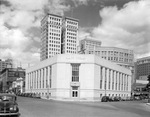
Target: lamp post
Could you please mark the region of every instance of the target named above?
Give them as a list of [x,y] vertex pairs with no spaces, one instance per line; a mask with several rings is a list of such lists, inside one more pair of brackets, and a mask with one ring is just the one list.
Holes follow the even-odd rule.
[[49,99],[49,85],[47,83],[47,99]]
[[31,92],[32,94],[32,86],[30,86]]
[[106,95],[106,80],[105,82],[105,97]]

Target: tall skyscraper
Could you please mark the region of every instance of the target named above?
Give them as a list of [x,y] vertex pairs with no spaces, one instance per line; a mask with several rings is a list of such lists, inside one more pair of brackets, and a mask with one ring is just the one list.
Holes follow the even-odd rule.
[[77,46],[78,30],[78,20],[73,18],[58,16],[60,15],[48,14],[42,19],[41,24],[41,50],[40,57],[41,61],[46,59],[52,57],[57,54],[62,54],[71,53],[75,54],[77,51]]

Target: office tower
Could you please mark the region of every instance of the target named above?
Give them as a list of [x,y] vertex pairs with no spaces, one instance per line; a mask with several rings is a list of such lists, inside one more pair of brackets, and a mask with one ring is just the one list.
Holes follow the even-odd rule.
[[134,55],[133,50],[126,49],[114,47],[105,47],[101,46],[101,41],[97,41],[89,38],[88,39],[86,38],[80,41],[80,49],[79,53],[84,54],[94,54],[99,56],[105,59],[116,63],[121,66],[123,66],[129,68],[131,67],[132,69],[134,65]]
[[71,53],[75,54],[77,50],[76,48],[77,48],[76,46],[78,34],[78,20],[74,19],[75,18],[64,17],[57,15],[52,14],[48,14],[42,19],[41,24],[41,51],[40,55],[41,61],[46,59],[52,57],[57,54],[62,54]]

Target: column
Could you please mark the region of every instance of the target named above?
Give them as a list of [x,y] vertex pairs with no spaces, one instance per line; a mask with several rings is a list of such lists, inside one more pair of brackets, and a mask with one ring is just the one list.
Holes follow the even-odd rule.
[[50,81],[49,83],[50,79],[50,66],[48,66],[48,71],[47,75],[48,73],[47,80],[48,88],[50,85]]
[[116,90],[116,77],[117,79],[116,75],[116,71],[114,71],[114,90]]
[[116,92],[118,90],[119,80],[118,81],[119,74],[118,76],[119,72],[117,72],[116,75],[116,84],[117,82],[116,88]]
[[28,81],[29,81],[28,89],[30,89],[31,83],[31,73],[29,73],[29,77]]
[[43,67],[41,70],[41,89],[43,89]]
[[38,81],[38,70],[36,70],[36,84],[35,88],[37,89]]
[[122,73],[120,73],[120,92],[122,89],[121,90],[122,85]]
[[37,73],[38,74],[37,81],[38,79],[37,89],[39,89],[40,76],[39,72],[41,71],[39,69]]
[[35,89],[35,70],[33,73],[33,87],[31,88]]
[[47,88],[47,80],[46,82],[47,76],[47,67],[45,67],[44,70],[44,88]]
[[112,90],[112,80],[113,74],[113,70],[111,70],[110,79],[111,83],[110,81],[110,90]]
[[29,73],[26,73],[25,85],[25,89],[28,90],[28,85]]
[[105,89],[105,69],[106,68],[102,67],[102,89],[106,90]]
[[126,79],[126,75],[125,73],[124,80],[124,84],[125,88],[124,86],[124,91],[126,91],[126,85],[127,87],[126,81],[127,83]]
[[109,90],[109,69],[107,67],[106,75],[107,79],[105,80],[107,81],[106,84],[106,89]]
[[124,90],[125,82],[124,84],[125,78],[125,74],[123,74],[123,91],[126,91]]

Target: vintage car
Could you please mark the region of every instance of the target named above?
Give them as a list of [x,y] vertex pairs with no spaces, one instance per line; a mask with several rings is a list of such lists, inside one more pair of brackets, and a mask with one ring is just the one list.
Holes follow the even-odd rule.
[[16,103],[17,98],[15,94],[1,93],[0,94],[0,117],[2,116],[3,117],[19,117],[20,115],[18,106],[17,101]]

